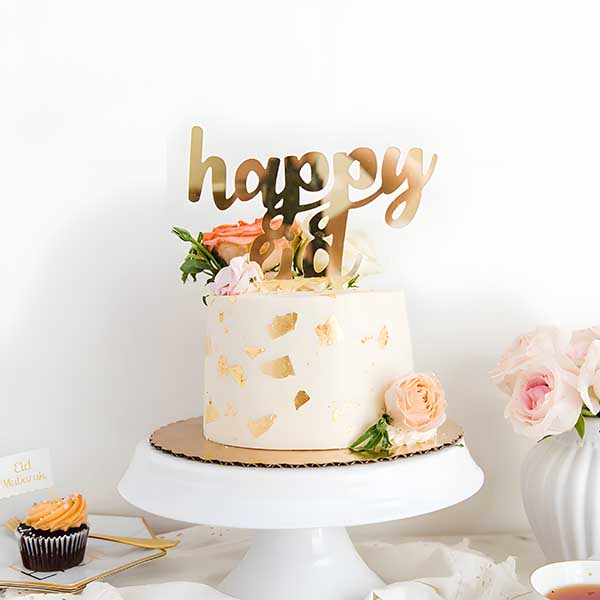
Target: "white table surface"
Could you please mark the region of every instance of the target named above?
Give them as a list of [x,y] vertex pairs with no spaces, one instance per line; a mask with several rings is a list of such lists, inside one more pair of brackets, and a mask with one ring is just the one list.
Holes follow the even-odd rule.
[[[246,530],[231,529],[203,526],[197,526],[167,534],[163,537],[176,537],[181,540],[176,559],[169,556],[112,577],[107,581],[116,587],[181,580],[194,581],[216,586],[243,556],[249,545],[250,532]],[[497,562],[503,561],[509,556],[516,557],[518,575],[522,583],[528,585],[529,575],[536,568],[547,562],[531,533],[525,533],[469,535],[417,538],[423,540],[437,541],[447,544],[455,544],[467,538],[472,548],[485,554]],[[360,553],[362,543],[397,543],[417,539],[386,535],[385,526],[378,525],[350,529],[350,533]]]

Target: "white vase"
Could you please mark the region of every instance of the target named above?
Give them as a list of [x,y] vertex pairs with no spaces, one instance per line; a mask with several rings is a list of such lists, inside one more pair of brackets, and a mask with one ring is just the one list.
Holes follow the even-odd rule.
[[550,561],[581,560],[600,553],[600,418],[586,418],[586,434],[582,441],[574,430],[561,435],[544,439],[531,449],[523,463],[521,485],[524,506],[533,531],[545,555]]

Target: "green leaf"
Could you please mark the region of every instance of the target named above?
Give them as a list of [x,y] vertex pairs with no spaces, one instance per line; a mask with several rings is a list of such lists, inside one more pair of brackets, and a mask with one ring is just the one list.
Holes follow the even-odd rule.
[[199,233],[196,240],[185,228],[173,227],[171,231],[183,241],[193,244],[180,268],[182,274],[181,279],[185,283],[190,275],[194,282],[198,274],[205,274],[208,278],[206,283],[210,283],[214,282],[216,276],[221,269],[228,265],[220,256],[211,252],[202,244],[203,236],[202,232]]
[[372,450],[376,449],[379,445],[381,441],[382,437],[382,435],[378,430],[377,432],[368,442],[363,445],[362,450]]
[[177,227],[173,227],[171,231],[179,237],[183,241],[191,243],[194,247],[198,249],[202,248],[200,241],[195,239],[188,231],[182,228]]
[[349,288],[358,288],[357,282],[360,276],[358,273],[355,275],[348,281],[347,286]]
[[583,406],[581,414],[585,417],[598,417],[598,414],[595,414],[589,410],[586,406]]
[[575,429],[579,435],[581,439],[583,439],[585,434],[585,422],[583,414],[580,414],[579,418],[576,424],[575,425]]
[[350,448],[358,447],[373,436],[376,432],[376,424],[369,428],[360,436],[353,442],[351,443]]
[[375,424],[370,427],[349,446],[351,450],[358,453],[363,453],[368,456],[385,456],[389,455],[389,449],[392,445],[389,437],[388,426],[391,422],[391,417],[385,413]]
[[206,261],[188,256],[184,262],[180,267],[180,270],[184,273],[192,274],[196,274],[200,273],[205,270],[208,266]]

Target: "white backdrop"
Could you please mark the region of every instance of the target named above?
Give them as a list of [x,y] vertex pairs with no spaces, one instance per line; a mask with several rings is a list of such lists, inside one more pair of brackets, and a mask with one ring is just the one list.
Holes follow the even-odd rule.
[[599,320],[600,281],[597,269],[599,198],[597,178],[599,111],[597,11],[595,2],[475,2],[243,1],[199,2],[4,0],[0,5],[0,143],[2,216],[0,220],[1,307],[0,454],[47,445],[52,449],[59,492],[84,491],[94,511],[137,512],[120,499],[115,488],[136,442],[158,425],[199,413],[201,403],[203,314],[200,287],[181,284],[177,270],[186,248],[168,231],[175,224],[197,231],[245,214],[220,214],[206,196],[198,205],[186,202],[188,134],[192,123],[205,126],[207,152],[225,155],[232,165],[249,156],[300,154],[309,150],[350,150],[361,144],[378,149],[418,145],[440,157],[415,221],[405,230],[395,231],[385,227],[381,203],[351,215],[351,229],[375,226],[378,248],[389,270],[380,285],[406,289],[417,367],[436,371],[448,390],[452,416],[465,425],[471,450],[486,472],[487,482],[481,494],[461,506],[396,526],[408,532],[441,533],[509,530],[527,527],[518,492],[518,468],[530,442],[516,438],[502,418],[503,404],[486,377],[500,351],[516,334],[543,322],[583,327]]

